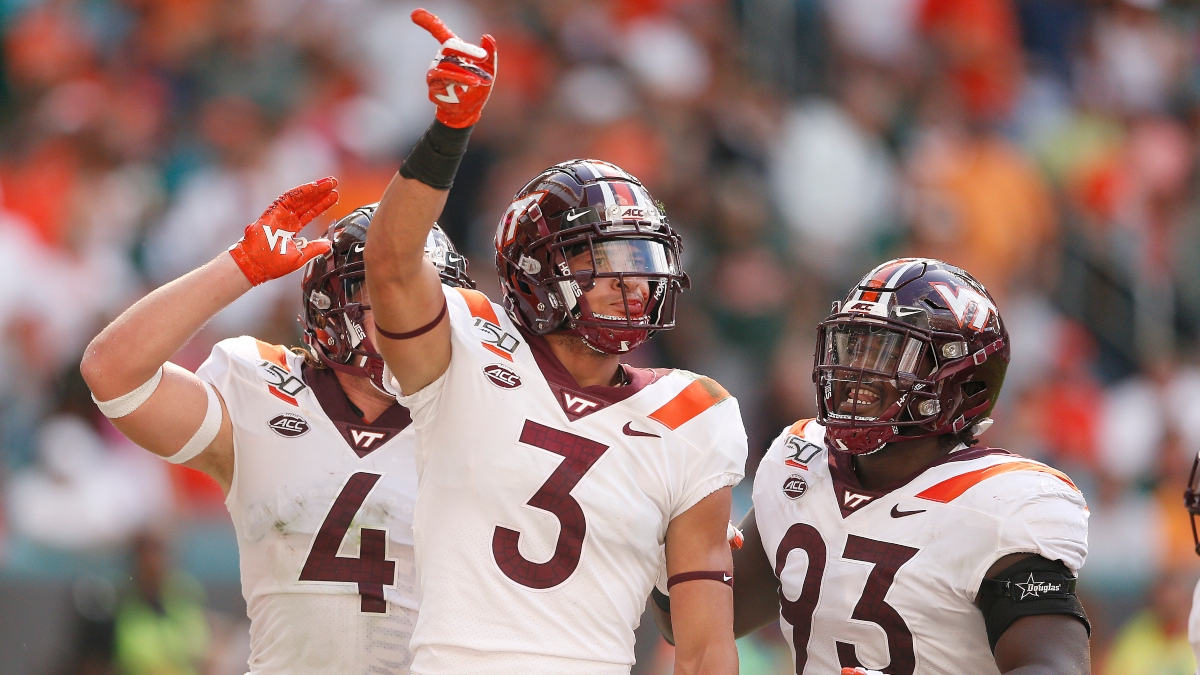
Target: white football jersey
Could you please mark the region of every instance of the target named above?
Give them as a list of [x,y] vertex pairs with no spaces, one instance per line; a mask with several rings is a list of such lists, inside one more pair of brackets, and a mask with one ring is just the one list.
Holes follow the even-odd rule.
[[251,674],[406,673],[411,662],[409,644],[417,607],[411,518],[416,498],[415,437],[407,410],[395,404],[370,425],[355,414],[332,371],[304,365],[304,357],[246,336],[220,341],[196,375],[215,386],[225,401],[233,426],[236,469],[226,503],[237,534],[242,587],[251,624]]
[[460,673],[510,675],[628,674],[634,661],[634,633],[657,575],[667,524],[713,491],[739,483],[744,471],[746,440],[737,402],[714,381],[683,371],[624,368],[630,382],[624,387],[579,387],[542,338],[522,333],[500,307],[475,290],[445,288],[452,336],[452,357],[446,374],[420,391],[399,399],[412,413],[417,433],[418,496],[414,526],[422,606],[413,640],[413,674],[451,675]]
[[1000,558],[1011,553],[1028,552],[1061,561],[1075,574],[1086,557],[1087,509],[1079,491],[1062,472],[995,448],[963,448],[951,453],[916,476],[878,490],[863,490],[845,456],[825,450],[823,426],[806,419],[786,430],[775,440],[756,472],[753,497],[757,523],[766,554],[782,584],[781,629],[792,648],[797,674],[828,675],[846,667],[862,667],[898,675],[997,675],[982,615],[974,601],[985,572]]

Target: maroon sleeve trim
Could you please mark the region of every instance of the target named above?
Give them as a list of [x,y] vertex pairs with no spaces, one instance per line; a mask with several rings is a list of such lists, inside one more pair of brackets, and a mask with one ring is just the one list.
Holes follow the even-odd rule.
[[676,584],[695,580],[714,580],[726,584],[733,588],[733,575],[724,571],[694,571],[673,575],[668,578],[667,585],[668,590]]
[[376,322],[375,329],[378,334],[392,340],[404,340],[418,337],[434,329],[446,316],[448,309],[447,302],[443,295],[443,305],[437,317],[425,325],[412,331],[400,333],[395,333],[385,330]]

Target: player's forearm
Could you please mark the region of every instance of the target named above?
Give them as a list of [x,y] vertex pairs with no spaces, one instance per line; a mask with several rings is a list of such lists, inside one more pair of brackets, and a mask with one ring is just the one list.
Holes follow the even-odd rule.
[[727,644],[710,644],[705,646],[700,654],[682,655],[680,647],[676,644],[674,671],[675,675],[736,675],[739,671],[739,664],[736,646],[731,639]]
[[680,675],[731,675],[738,673],[738,657],[732,629],[732,595],[728,587],[711,581],[698,581],[676,586],[672,595],[672,623],[675,642],[675,674]]
[[147,381],[168,359],[182,348],[214,315],[251,288],[251,284],[228,253],[223,252],[210,262],[157,289],[130,307],[93,339],[85,351],[81,364],[81,373],[94,394],[103,401],[125,394]]
[[779,582],[765,553],[753,507],[738,526],[743,533],[744,539],[742,547],[732,552],[736,582],[734,590],[734,635],[739,638],[780,619],[780,607],[778,597]]

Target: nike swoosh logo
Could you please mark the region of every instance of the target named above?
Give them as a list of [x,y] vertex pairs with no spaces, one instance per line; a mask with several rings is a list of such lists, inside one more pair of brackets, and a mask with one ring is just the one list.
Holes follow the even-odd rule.
[[723,582],[727,582],[733,579],[734,578],[726,573],[723,573]]
[[565,218],[569,223],[587,214],[589,212],[585,210],[585,211],[580,212],[573,215],[568,213]]
[[917,514],[926,512],[926,510],[901,511],[898,509],[898,505],[894,505],[891,510],[890,515],[894,518],[900,518]]
[[917,308],[900,307],[898,306],[895,311],[896,315],[899,317],[912,315],[922,313],[925,311],[923,309]]
[[631,428],[631,422],[627,422],[622,429],[622,431],[625,435],[633,437],[650,437],[661,438],[661,436],[652,433],[635,430]]

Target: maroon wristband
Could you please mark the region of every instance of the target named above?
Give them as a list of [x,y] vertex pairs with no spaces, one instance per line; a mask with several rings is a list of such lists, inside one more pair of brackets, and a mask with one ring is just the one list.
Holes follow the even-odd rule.
[[400,333],[395,333],[385,330],[376,322],[375,329],[378,334],[392,340],[404,340],[414,338],[422,335],[434,329],[443,319],[447,313],[447,303],[443,296],[443,305],[437,317],[425,325],[412,331]]
[[676,584],[696,580],[712,580],[727,584],[728,586],[733,587],[734,576],[724,571],[694,571],[673,575],[668,578],[667,585],[668,590]]

